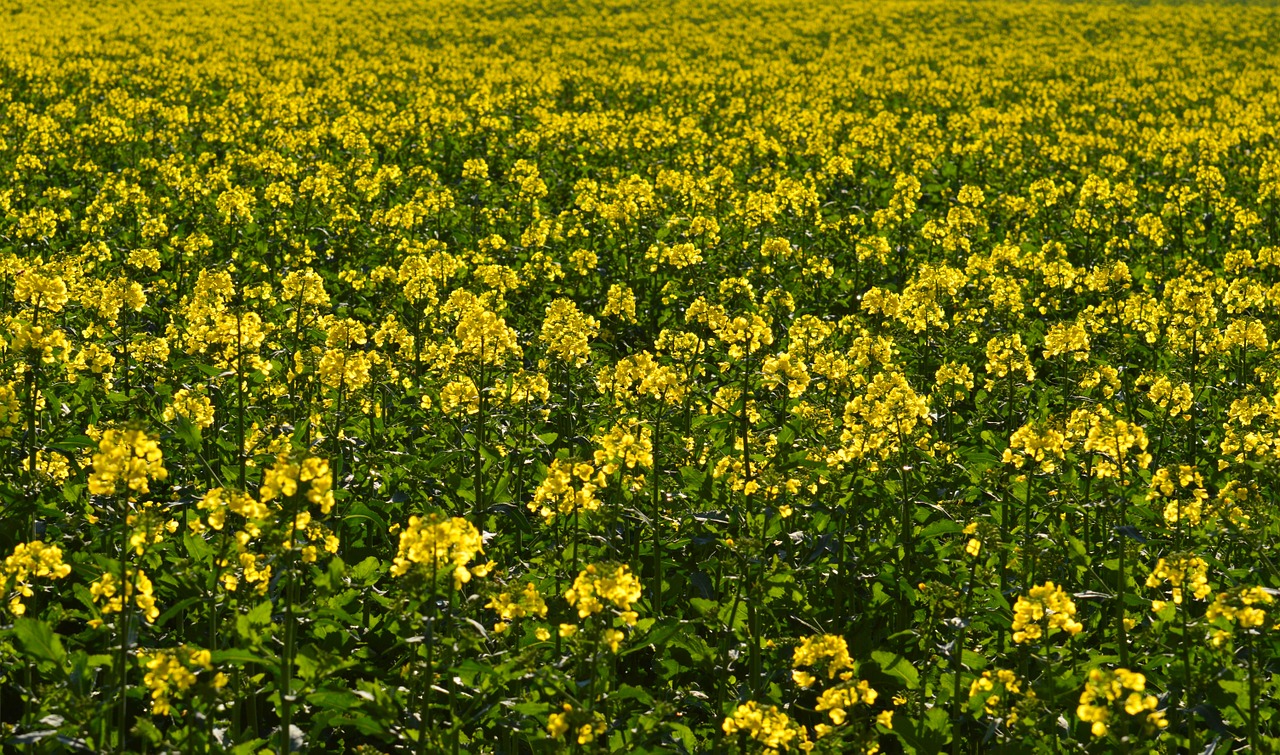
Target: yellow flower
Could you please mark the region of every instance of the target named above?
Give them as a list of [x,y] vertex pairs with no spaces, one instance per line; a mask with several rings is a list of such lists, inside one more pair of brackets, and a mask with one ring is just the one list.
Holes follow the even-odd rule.
[[535,490],[533,499],[527,506],[529,510],[539,513],[548,522],[557,515],[567,516],[579,511],[594,511],[600,508],[601,503],[595,493],[605,485],[604,473],[599,473],[590,463],[565,461],[557,458],[553,460],[544,479]]
[[112,495],[116,493],[119,483],[123,482],[131,495],[150,493],[150,480],[165,480],[169,474],[163,465],[163,456],[156,438],[138,430],[124,430],[108,429],[103,434],[97,451],[92,458],[92,470],[88,480],[90,494],[99,495]]
[[480,532],[464,519],[457,517],[446,519],[432,513],[426,519],[414,515],[400,534],[398,551],[390,571],[393,576],[403,576],[415,567],[433,580],[438,572],[450,569],[453,579],[454,589],[458,589],[474,575],[481,576],[487,574],[492,565],[485,564],[467,568],[473,559],[484,551]]
[[810,752],[813,748],[806,729],[795,722],[779,710],[777,706],[762,707],[753,700],[738,706],[732,715],[722,721],[722,731],[729,737],[741,732],[773,751],[791,751],[793,747],[799,752]]
[[1013,641],[1019,644],[1038,640],[1057,629],[1063,630],[1073,635],[1079,633],[1084,627],[1074,619],[1077,607],[1062,589],[1047,581],[1044,585],[1032,587],[1027,596],[1019,596],[1013,610]]
[[1036,463],[1039,472],[1052,475],[1056,468],[1056,461],[1063,460],[1066,447],[1066,437],[1064,433],[1052,428],[1029,424],[1021,427],[1012,434],[1008,447],[1003,453],[1002,463],[1012,464],[1019,469],[1023,468],[1025,461],[1030,460]]
[[143,616],[148,623],[153,623],[160,615],[154,596],[152,582],[143,570],[131,568],[126,570],[123,588],[116,574],[104,572],[101,577],[90,585],[90,593],[95,604],[101,603],[103,615],[124,611],[127,598],[132,597],[137,608],[142,611]]
[[547,734],[553,738],[561,738],[568,730],[568,713],[572,712],[572,706],[566,703],[564,706],[564,713],[553,713],[548,716]]
[[202,429],[210,427],[214,422],[214,406],[208,397],[199,392],[194,392],[184,388],[177,391],[173,396],[171,403],[164,410],[162,416],[166,422],[171,422],[179,416],[186,418],[192,424]]
[[486,607],[495,610],[504,622],[529,616],[533,616],[545,618],[548,611],[548,606],[534,584],[529,581],[520,593],[514,594],[507,592],[500,593],[490,600]]
[[[171,713],[174,700],[180,698],[196,684],[199,672],[212,669],[212,656],[210,651],[183,646],[172,650],[143,654],[142,659],[147,672],[144,677],[144,684],[151,691],[152,713],[156,715],[165,715]],[[215,690],[226,685],[227,677],[220,673],[211,680]]]
[[[1204,600],[1212,590],[1207,581],[1207,563],[1200,557],[1184,554],[1159,559],[1155,568],[1146,580],[1146,587],[1159,588],[1165,581],[1172,585],[1172,600],[1177,605],[1182,605],[1184,598],[1184,590],[1188,588],[1196,599]],[[1157,612],[1162,609],[1157,604],[1164,604],[1158,600],[1152,602],[1152,610]]]
[[1120,711],[1134,719],[1145,734],[1150,735],[1168,726],[1163,711],[1155,711],[1159,700],[1153,695],[1145,694],[1145,677],[1141,674],[1120,667],[1113,671],[1095,668],[1090,671],[1085,688],[1080,697],[1077,714],[1081,721],[1090,724],[1091,732],[1094,737],[1105,737],[1114,725],[1118,724]]
[[71,566],[62,561],[62,551],[59,547],[45,544],[40,539],[16,545],[12,554],[5,558],[0,575],[0,586],[12,585],[14,593],[9,599],[8,605],[11,613],[16,616],[25,615],[26,607],[21,600],[25,597],[31,597],[35,594],[28,580],[32,577],[63,579],[71,573]]
[[640,582],[624,564],[613,567],[590,565],[579,574],[571,588],[565,592],[565,597],[571,607],[576,607],[580,618],[584,618],[602,611],[607,601],[620,611],[630,611],[632,603],[639,600],[641,596]]
[[547,306],[546,315],[541,331],[540,340],[547,345],[548,354],[562,362],[575,367],[584,366],[590,356],[589,341],[598,333],[599,327],[595,319],[582,313],[573,301],[566,299],[557,299]]

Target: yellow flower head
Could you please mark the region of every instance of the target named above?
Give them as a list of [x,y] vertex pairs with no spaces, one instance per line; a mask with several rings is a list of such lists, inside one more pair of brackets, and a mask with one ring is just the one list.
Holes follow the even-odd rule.
[[1074,603],[1061,588],[1049,581],[1040,586],[1032,587],[1027,596],[1019,596],[1013,610],[1013,638],[1015,643],[1025,643],[1039,640],[1058,628],[1072,635],[1079,633],[1084,627],[1075,619],[1076,607]]

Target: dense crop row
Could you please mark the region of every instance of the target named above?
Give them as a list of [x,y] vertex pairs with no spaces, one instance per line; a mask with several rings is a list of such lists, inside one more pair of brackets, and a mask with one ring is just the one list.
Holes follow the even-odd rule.
[[1276,743],[1280,620],[1276,492],[1280,445],[1280,87],[1280,19],[1272,8],[953,2],[339,3],[145,2],[87,8],[58,2],[0,3],[0,743],[14,751],[721,752],[1266,751]]

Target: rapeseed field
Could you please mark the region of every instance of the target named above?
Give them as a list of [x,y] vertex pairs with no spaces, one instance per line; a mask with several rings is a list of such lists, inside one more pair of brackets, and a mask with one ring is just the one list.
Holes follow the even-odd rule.
[[633,0],[130,1],[3,0],[0,20],[0,750],[25,753],[859,753],[1272,752],[1280,742],[1280,531],[1276,495],[1280,476],[1280,13],[1274,5],[904,0]]

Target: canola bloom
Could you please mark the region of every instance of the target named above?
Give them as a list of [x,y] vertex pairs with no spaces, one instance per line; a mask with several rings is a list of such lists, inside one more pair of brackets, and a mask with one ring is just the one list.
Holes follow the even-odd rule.
[[17,545],[12,553],[5,558],[0,576],[0,585],[11,594],[7,604],[10,612],[15,616],[22,616],[27,612],[22,598],[32,598],[35,594],[29,578],[40,577],[55,579],[65,579],[71,572],[71,566],[63,561],[62,549],[54,545],[48,545],[38,539]]
[[579,745],[589,745],[609,729],[602,713],[581,710],[566,702],[560,710],[549,714],[546,732],[552,739],[563,739],[567,735]]
[[635,624],[636,612],[632,610],[632,604],[640,599],[642,593],[640,581],[625,565],[609,566],[592,564],[582,570],[564,596],[570,606],[576,608],[580,620],[602,612],[609,605],[616,609],[628,624]]
[[[89,591],[95,604],[101,604],[101,611],[103,615],[122,612],[131,600],[148,623],[154,623],[160,614],[154,594],[154,584],[145,571],[131,567],[126,570],[123,581],[115,574],[108,572],[103,574],[90,585]],[[95,619],[89,623],[96,627],[101,626],[103,620]]]
[[1244,630],[1277,629],[1280,624],[1268,615],[1276,601],[1274,591],[1260,586],[1252,587],[1239,587],[1217,593],[1203,616],[1211,624],[1209,639],[1212,646],[1216,648],[1225,646],[1235,633]]
[[[1159,588],[1167,581],[1171,586],[1172,603],[1181,606],[1188,591],[1197,600],[1204,600],[1212,591],[1207,578],[1208,565],[1203,558],[1191,555],[1180,554],[1159,560],[1146,582],[1146,587]],[[1164,606],[1164,600],[1152,600],[1152,610],[1159,612]]]
[[169,476],[163,464],[163,456],[157,439],[140,430],[126,430],[108,429],[102,433],[97,452],[92,456],[92,471],[89,477],[89,491],[96,495],[112,495],[117,493],[122,483],[130,496],[149,493],[151,481],[163,481]]
[[285,456],[280,456],[272,467],[266,471],[261,488],[260,498],[264,504],[278,498],[289,498],[304,490],[307,502],[318,508],[321,514],[328,514],[334,505],[334,496],[332,490],[332,474],[327,461],[316,457],[307,457],[299,463],[292,462]]
[[1157,733],[1169,725],[1163,711],[1156,710],[1159,701],[1154,695],[1146,694],[1146,680],[1143,674],[1120,668],[1108,670],[1094,668],[1090,671],[1085,688],[1080,697],[1076,713],[1080,720],[1090,725],[1091,734],[1098,738],[1107,736],[1113,729],[1128,720],[1136,721],[1140,730],[1147,735]]
[[1075,619],[1076,605],[1062,588],[1049,581],[1042,585],[1031,588],[1026,596],[1019,596],[1013,608],[1013,641],[1020,644],[1040,641],[1058,629],[1074,636],[1083,630],[1083,625]]
[[763,746],[763,752],[773,755],[784,752],[811,752],[814,747],[805,728],[774,706],[764,707],[752,700],[738,706],[732,714],[723,720],[722,729],[725,735],[731,736],[742,734]]
[[[152,713],[158,715],[166,715],[173,711],[174,705],[196,685],[200,674],[212,670],[212,656],[209,650],[183,646],[172,650],[162,650],[142,655],[142,664],[146,671],[143,682],[150,692]],[[209,682],[213,690],[220,690],[228,684],[229,678],[223,671],[212,674]]]
[[543,480],[536,489],[533,498],[527,505],[529,510],[536,512],[548,521],[557,516],[567,516],[579,511],[591,512],[599,509],[602,503],[596,494],[607,484],[604,471],[598,472],[592,464],[584,462],[574,463],[555,458],[551,464]]
[[530,617],[546,618],[549,609],[545,600],[534,583],[528,582],[519,593],[502,592],[493,597],[485,606],[498,613],[500,620],[494,626],[494,632],[499,633],[506,631],[512,620]]
[[968,695],[971,706],[976,702],[981,705],[982,711],[989,717],[1001,717],[1012,727],[1025,719],[1023,711],[1036,703],[1036,693],[1015,672],[1005,669],[985,670],[970,683]]
[[426,517],[413,516],[400,534],[398,550],[391,567],[391,574],[398,577],[414,572],[423,574],[433,581],[438,573],[448,571],[452,578],[454,589],[459,589],[474,577],[485,577],[493,567],[493,562],[472,565],[473,560],[483,553],[483,542],[479,531],[466,520],[458,517],[446,518],[433,514]]

